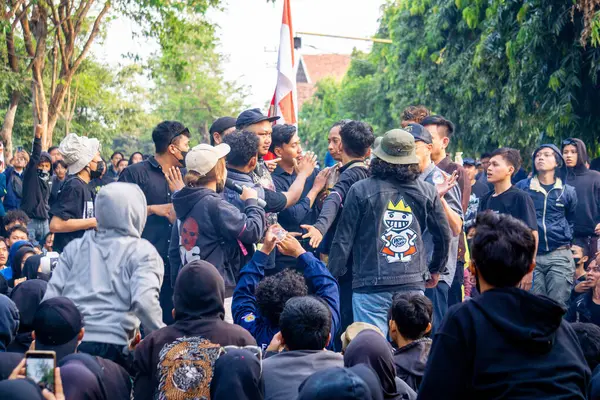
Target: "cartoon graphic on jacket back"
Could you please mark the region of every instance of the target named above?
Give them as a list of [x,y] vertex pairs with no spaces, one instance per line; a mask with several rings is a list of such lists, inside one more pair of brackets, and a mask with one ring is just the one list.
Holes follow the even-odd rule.
[[387,209],[384,213],[383,218],[383,223],[387,228],[381,237],[384,244],[380,254],[385,255],[388,263],[397,262],[408,262],[412,259],[412,255],[416,253],[417,249],[415,244],[417,236],[416,232],[409,228],[413,221],[413,216],[411,207],[405,204],[404,199],[400,198],[396,205],[389,201]]
[[198,223],[192,217],[188,217],[182,225],[178,219],[178,223],[180,228],[180,253],[182,264],[183,266],[192,261],[200,260],[200,250],[196,243],[199,233]]

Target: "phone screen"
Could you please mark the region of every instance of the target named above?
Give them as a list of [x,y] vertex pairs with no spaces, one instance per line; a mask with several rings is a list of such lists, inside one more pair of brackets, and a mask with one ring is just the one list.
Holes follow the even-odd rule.
[[26,376],[31,379],[42,389],[47,389],[52,392],[54,392],[54,374],[56,366],[55,356],[49,352],[40,353],[28,352],[26,355]]

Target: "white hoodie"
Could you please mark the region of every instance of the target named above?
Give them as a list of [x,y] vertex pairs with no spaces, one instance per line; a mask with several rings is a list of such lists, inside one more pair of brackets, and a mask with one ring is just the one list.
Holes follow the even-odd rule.
[[83,341],[126,345],[142,322],[146,335],[164,326],[159,301],[159,295],[164,273],[163,261],[152,244],[141,237],[147,218],[147,205],[144,194],[137,185],[117,182],[103,187],[96,198],[97,231],[88,230],[82,238],[74,240],[65,247],[48,285],[44,300],[58,296],[63,296],[71,299],[83,315],[85,331]]

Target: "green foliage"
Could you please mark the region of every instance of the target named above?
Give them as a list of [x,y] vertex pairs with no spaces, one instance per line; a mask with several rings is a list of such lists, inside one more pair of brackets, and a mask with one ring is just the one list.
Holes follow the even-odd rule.
[[326,142],[326,123],[343,118],[360,118],[373,124],[379,134],[399,125],[399,114],[409,105],[422,104],[454,121],[457,126],[457,134],[452,142],[452,149],[472,155],[501,146],[521,148],[523,157],[528,158],[534,148],[542,142],[559,143],[561,139],[571,136],[580,137],[586,142],[593,154],[599,154],[600,120],[600,89],[598,79],[600,75],[600,18],[596,12],[592,21],[589,41],[585,47],[581,43],[584,16],[570,1],[560,2],[549,0],[404,0],[390,3],[385,7],[378,34],[393,39],[392,45],[376,44],[368,55],[355,55],[346,78],[334,88],[320,85],[317,98],[301,110],[301,129],[320,150]]

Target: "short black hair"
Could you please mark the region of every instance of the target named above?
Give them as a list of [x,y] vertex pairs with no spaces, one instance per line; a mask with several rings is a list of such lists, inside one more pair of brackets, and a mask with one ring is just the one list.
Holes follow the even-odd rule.
[[289,350],[323,350],[327,344],[331,328],[331,312],[326,304],[320,299],[310,296],[303,296],[301,297],[294,297],[287,301],[280,317],[280,328],[285,344]]
[[13,227],[8,230],[7,235],[8,239],[15,231],[20,231],[28,235],[29,233],[26,227],[22,225],[14,225]]
[[415,181],[420,176],[421,172],[420,168],[418,164],[406,164],[402,165],[392,164],[376,157],[371,160],[369,168],[370,175],[383,180],[392,178],[400,182],[408,182]]
[[297,272],[291,269],[286,269],[276,274],[268,277],[262,280],[256,287],[255,294],[258,308],[262,316],[268,319],[274,325],[279,325],[279,319],[286,303],[291,298],[301,296],[307,296],[308,290],[304,277]]
[[51,146],[50,148],[49,146],[48,153],[50,153],[55,150],[57,150],[60,148],[57,146]]
[[600,327],[592,323],[586,323],[576,322],[571,325],[578,339],[586,361],[589,367],[593,371],[600,363]]
[[369,124],[359,121],[351,121],[341,127],[340,134],[342,143],[343,151],[351,157],[365,157],[369,149],[373,144],[375,139],[372,128]]
[[331,126],[330,130],[336,127],[340,127],[340,129],[348,123],[353,121],[350,119],[344,119],[337,121]]
[[491,158],[492,154],[489,152],[485,152],[481,154],[480,159],[480,160],[484,158]]
[[259,139],[257,135],[252,132],[236,130],[236,131],[224,137],[222,141],[230,146],[230,151],[226,157],[226,160],[229,165],[236,167],[246,166],[252,158],[257,156],[259,145]]
[[297,129],[294,125],[284,124],[280,124],[273,127],[272,136],[272,142],[270,148],[270,150],[273,154],[276,147],[282,147],[284,143],[288,145],[293,136],[297,133]]
[[432,321],[433,306],[431,301],[423,295],[419,294],[399,293],[393,299],[391,309],[391,314],[392,318],[396,324],[398,330],[403,337],[412,340],[417,340],[424,336],[428,326]]
[[22,221],[23,225],[27,225],[30,221],[30,220],[26,213],[23,211],[19,209],[15,209],[7,212],[3,219],[3,222],[5,226],[18,221]]
[[152,133],[152,139],[155,145],[155,149],[156,153],[161,154],[167,151],[169,146],[178,134],[181,135],[190,136],[189,130],[186,131],[186,127],[182,123],[175,121],[163,121],[157,125],[154,129]]
[[110,158],[112,160],[116,155],[120,155],[123,160],[125,158],[123,153],[119,151],[115,151],[115,153],[114,151]]
[[127,163],[125,164],[129,165],[129,160],[125,159],[127,158],[122,158],[117,165],[118,166],[122,163]]
[[500,156],[507,162],[514,167],[513,176],[518,172],[521,166],[522,161],[519,150],[512,148],[504,147],[496,150],[492,152],[491,157]]
[[59,165],[66,169],[68,168],[67,164],[66,164],[63,159],[55,161],[52,165],[52,169],[55,170]]
[[445,137],[451,138],[455,131],[455,127],[453,123],[449,120],[440,115],[431,115],[424,118],[420,123],[422,126],[433,125],[440,127],[446,127]]
[[521,221],[507,214],[496,214],[488,210],[477,215],[475,225],[476,233],[472,240],[471,255],[477,269],[486,282],[495,287],[515,287],[528,272],[535,255],[535,240],[530,228]]

